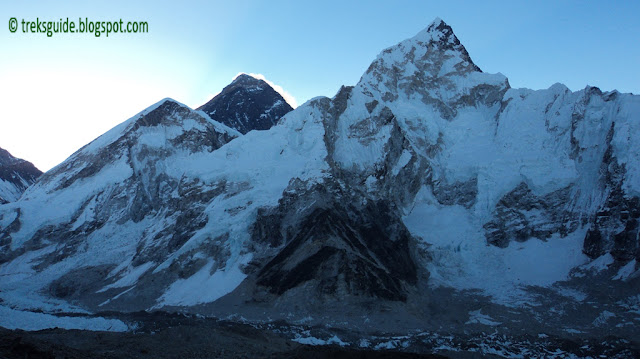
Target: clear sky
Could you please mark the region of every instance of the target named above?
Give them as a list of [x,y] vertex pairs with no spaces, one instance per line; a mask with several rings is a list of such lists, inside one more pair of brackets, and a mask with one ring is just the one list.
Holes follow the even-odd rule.
[[[448,23],[465,46],[476,64],[485,72],[505,74],[513,87],[546,88],[559,81],[575,91],[589,84],[605,90],[640,93],[640,1],[346,1],[174,1],[69,1],[62,5],[51,1],[1,1],[0,6],[0,97],[0,146],[46,170],[58,164],[75,151],[109,129],[163,98],[171,97],[194,108],[202,104],[227,85],[238,72],[261,74],[296,98],[298,105],[318,95],[333,96],[342,84],[354,85],[381,50],[416,34],[438,16]],[[42,34],[10,33],[8,24],[11,17],[26,21],[88,18],[92,21],[147,21],[150,32],[143,34],[114,34],[99,37],[89,34]]]

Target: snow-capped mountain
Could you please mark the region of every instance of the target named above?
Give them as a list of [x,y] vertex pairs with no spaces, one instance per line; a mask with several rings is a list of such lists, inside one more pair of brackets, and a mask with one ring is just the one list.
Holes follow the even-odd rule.
[[293,109],[281,95],[277,92],[265,81],[246,74],[240,74],[227,86],[207,103],[198,108],[206,113],[212,118],[244,134],[252,130],[266,130],[277,124],[280,118]]
[[[640,145],[633,139],[640,131],[640,97],[588,87],[575,93],[559,83],[545,90],[512,89],[505,75],[482,73],[448,25],[438,19],[417,35],[381,52],[355,86],[342,87],[334,98],[317,97],[287,114],[268,131],[251,131],[239,122],[227,122],[245,135],[218,122],[230,118],[217,112],[194,111],[170,99],[162,101],[96,139],[39,179],[17,202],[0,206],[1,298],[17,306],[28,307],[44,301],[57,305],[68,302],[92,310],[132,310],[180,307],[184,310],[221,315],[237,313],[256,318],[313,318],[320,323],[328,318],[375,327],[477,324],[497,323],[526,332],[547,326],[562,331],[567,322],[589,328],[604,307],[618,318],[622,333],[636,317],[640,254],[638,239],[640,183]],[[239,103],[230,89],[252,79],[241,76],[212,101],[217,109]],[[546,312],[553,301],[572,301],[559,312]],[[372,312],[388,313],[385,321],[368,321]],[[616,287],[616,296],[602,296],[601,288]],[[515,307],[530,314],[514,319]]]
[[43,173],[35,167],[32,163],[12,156],[8,151],[0,148],[0,204],[16,201],[29,186]]

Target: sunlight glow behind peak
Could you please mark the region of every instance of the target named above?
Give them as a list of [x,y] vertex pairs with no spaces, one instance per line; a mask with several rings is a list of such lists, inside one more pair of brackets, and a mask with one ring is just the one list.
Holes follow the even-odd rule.
[[266,78],[263,74],[255,73],[250,73],[238,72],[232,79],[233,82],[236,78],[241,75],[248,75],[257,79],[265,81],[270,86],[283,97],[288,104],[294,109],[298,107],[298,103],[294,96],[289,93],[290,92],[285,91],[283,87],[274,83]]

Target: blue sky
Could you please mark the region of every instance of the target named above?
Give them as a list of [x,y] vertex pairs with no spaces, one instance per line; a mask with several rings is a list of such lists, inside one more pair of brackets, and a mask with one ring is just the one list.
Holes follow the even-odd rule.
[[[381,50],[416,34],[438,16],[451,26],[478,66],[485,72],[505,74],[513,87],[546,88],[558,81],[575,91],[589,84],[605,90],[617,89],[623,92],[640,93],[640,20],[640,2],[632,1],[448,1],[444,2],[422,1],[225,1],[139,2],[121,1],[67,2],[63,5],[43,1],[5,2],[1,5],[0,52],[0,146],[46,170],[56,165],[92,139],[164,97],[170,97],[195,108],[221,90],[239,72],[260,73],[296,98],[298,105],[318,95],[333,96],[342,84],[353,85]],[[81,17],[96,21],[148,21],[148,34],[114,34],[97,38],[88,34],[54,34],[49,38],[42,34],[9,33],[7,24],[11,17],[28,20],[54,20]]]

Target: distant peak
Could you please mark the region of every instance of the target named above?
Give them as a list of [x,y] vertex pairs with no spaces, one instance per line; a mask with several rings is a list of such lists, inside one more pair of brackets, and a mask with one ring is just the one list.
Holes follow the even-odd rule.
[[468,63],[474,71],[483,72],[474,64],[465,48],[454,33],[453,29],[444,21],[438,17],[436,17],[427,28],[418,33],[412,40],[416,40],[420,42],[434,46],[441,51],[445,51],[449,50],[458,53],[461,58]]
[[169,103],[173,103],[180,104],[179,102],[171,98],[167,97],[158,102],[157,104],[161,105]]
[[456,37],[453,33],[453,29],[445,22],[441,19],[437,18],[427,27],[426,31],[427,33],[436,34],[441,34],[447,37],[451,36]]
[[448,24],[438,17],[437,17],[423,30],[416,35],[415,39],[425,42],[436,41],[460,44],[452,29]]
[[277,123],[281,117],[293,109],[288,102],[276,88],[282,90],[279,86],[275,86],[260,74],[240,73],[233,78],[231,83],[209,101],[197,109],[204,112],[212,119],[219,122],[244,134],[252,130],[267,130]]
[[0,160],[4,158],[12,160],[13,159],[15,159],[8,151],[0,147]]
[[431,23],[428,27],[428,29],[434,27],[432,28],[438,27],[442,22],[445,25],[447,25],[441,18],[437,17],[431,22]]
[[146,109],[147,113],[152,111],[158,108],[165,108],[169,107],[176,108],[176,106],[183,107],[190,109],[190,107],[178,101],[168,97],[161,100],[155,104]]
[[[378,101],[394,101],[401,95],[410,98],[416,96],[433,99],[434,103],[443,103],[452,105],[442,107],[443,118],[452,118],[455,110],[448,110],[455,107],[455,102],[469,91],[468,85],[472,82],[483,81],[493,84],[499,89],[508,88],[508,82],[504,76],[468,76],[482,72],[479,67],[474,64],[465,48],[454,33],[451,27],[440,18],[436,18],[425,28],[412,37],[382,51],[369,67],[358,84],[364,94],[374,98]],[[446,87],[446,91],[441,90]]]
[[263,80],[246,73],[240,73],[233,79],[232,84],[237,83],[259,83],[263,82]]
[[281,86],[267,79],[263,74],[257,73],[249,73],[239,72],[233,79],[230,85],[226,86],[231,88],[236,87],[257,87],[261,90],[265,88],[270,88],[280,94],[288,105],[295,109],[298,105],[296,99]]

